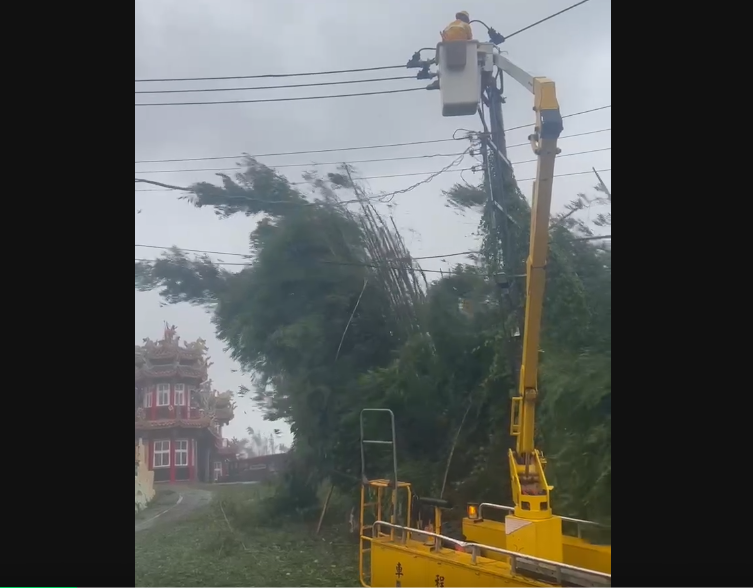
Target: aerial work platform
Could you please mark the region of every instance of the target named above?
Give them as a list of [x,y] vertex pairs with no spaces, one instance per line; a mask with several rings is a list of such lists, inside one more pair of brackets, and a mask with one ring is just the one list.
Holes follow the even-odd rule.
[[475,39],[470,41],[460,41],[440,42],[437,46],[436,59],[437,65],[440,95],[443,116],[462,116],[475,115],[478,110],[482,89],[482,71],[492,72],[494,64],[493,57],[494,45],[490,43],[481,43]]

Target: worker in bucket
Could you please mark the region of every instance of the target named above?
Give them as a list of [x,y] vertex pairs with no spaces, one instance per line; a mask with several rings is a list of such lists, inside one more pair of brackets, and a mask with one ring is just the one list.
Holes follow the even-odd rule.
[[470,18],[468,12],[463,11],[456,13],[455,20],[448,25],[441,33],[442,42],[461,41],[467,41],[472,40],[473,36],[470,24]]

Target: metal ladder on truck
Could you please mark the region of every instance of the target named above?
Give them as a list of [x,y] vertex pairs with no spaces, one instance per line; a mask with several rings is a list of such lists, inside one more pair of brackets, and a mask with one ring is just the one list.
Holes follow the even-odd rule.
[[[383,507],[385,490],[391,493],[389,519],[390,523],[396,526],[389,529],[390,539],[394,541],[397,524],[398,490],[403,489],[407,492],[407,521],[410,521],[411,511],[411,484],[407,482],[399,482],[397,471],[397,457],[395,423],[395,416],[391,409],[372,408],[361,409],[360,416],[361,487],[359,527],[359,569],[360,577],[364,580],[364,556],[371,551],[371,541],[380,536],[387,536],[387,533],[382,533],[378,527],[375,534],[373,524],[367,524],[365,520],[366,508],[375,508],[375,521],[383,521]],[[392,479],[383,478],[369,479],[366,472],[366,460],[365,449],[366,445],[381,445],[391,447],[392,453]],[[391,436],[390,440],[365,439],[364,417],[365,413],[385,413],[390,416]],[[375,489],[376,495],[375,501],[368,501]]]

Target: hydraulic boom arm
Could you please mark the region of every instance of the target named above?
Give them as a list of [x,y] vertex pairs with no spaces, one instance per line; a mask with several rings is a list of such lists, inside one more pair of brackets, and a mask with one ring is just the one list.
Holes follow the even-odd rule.
[[494,59],[496,66],[529,90],[534,95],[535,128],[529,139],[533,150],[537,157],[537,170],[533,189],[529,255],[527,261],[527,276],[522,358],[518,396],[513,399],[511,419],[511,434],[516,437],[516,450],[509,453],[515,514],[519,517],[529,519],[540,519],[551,517],[550,488],[544,475],[545,459],[535,447],[535,414],[538,391],[537,382],[542,311],[543,307],[551,204],[555,158],[559,152],[557,142],[563,128],[554,82],[546,78],[532,76],[500,54],[495,52]]

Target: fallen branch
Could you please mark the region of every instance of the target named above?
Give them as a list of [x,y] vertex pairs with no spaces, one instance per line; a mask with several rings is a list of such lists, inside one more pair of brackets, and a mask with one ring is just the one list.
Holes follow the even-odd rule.
[[440,499],[443,497],[451,464],[455,449],[461,432],[473,402],[473,395],[469,400],[468,405],[458,428],[449,453],[440,494]]
[[170,189],[185,191],[190,191],[190,189],[186,187],[182,187],[163,183],[155,181],[143,179],[135,178],[135,183],[145,183],[154,185]]
[[364,279],[363,286],[349,319],[343,332],[341,338],[340,342],[338,346],[336,354],[335,361],[337,361],[346,334],[354,316],[359,305],[364,292],[368,283],[368,279]]
[[[222,501],[219,502],[220,509],[227,524],[229,530],[230,530],[231,534],[235,534],[235,531],[230,523],[222,505]],[[243,540],[240,536],[238,538],[245,552],[249,552]]]
[[319,535],[324,518],[334,490],[334,483],[330,487],[330,488],[324,503],[323,506],[318,523],[316,531],[316,535]]

